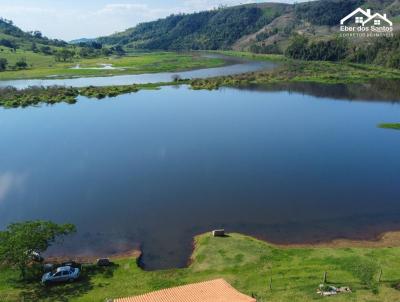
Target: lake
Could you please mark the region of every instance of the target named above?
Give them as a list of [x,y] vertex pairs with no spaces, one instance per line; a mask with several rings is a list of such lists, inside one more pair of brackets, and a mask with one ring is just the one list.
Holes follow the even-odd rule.
[[101,100],[91,100],[81,97],[76,105],[61,104],[21,109],[0,109],[0,229],[14,221],[32,219],[50,219],[60,223],[68,222],[77,224],[79,232],[61,247],[53,248],[53,253],[109,254],[133,247],[142,247],[144,266],[149,269],[185,266],[190,254],[193,235],[223,227],[228,231],[241,232],[279,243],[319,242],[341,237],[360,239],[372,238],[381,232],[400,228],[400,132],[376,128],[380,122],[398,122],[400,118],[399,93],[373,94],[376,89],[367,85],[327,85],[297,84],[292,86],[253,87],[246,89],[227,88],[216,91],[194,91],[185,87],[164,87],[158,91],[144,91]]

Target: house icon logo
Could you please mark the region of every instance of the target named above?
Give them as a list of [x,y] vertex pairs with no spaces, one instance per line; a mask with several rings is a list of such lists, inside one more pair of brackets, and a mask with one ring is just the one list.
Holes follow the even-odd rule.
[[347,22],[351,23],[351,20],[354,20],[354,23],[357,24],[362,24],[363,22],[371,17],[371,11],[372,10],[368,9],[366,11],[361,8],[357,8],[357,9],[342,19],[341,18],[340,24],[343,25]]
[[385,23],[390,26],[393,26],[393,24],[388,18],[387,20],[387,15],[385,14],[382,15],[378,13],[376,13],[361,24],[364,26],[365,26],[371,22],[373,22],[374,25],[379,26]]
[[380,14],[378,13],[372,14],[370,9],[365,10],[361,8],[358,8],[340,20],[340,32],[350,32],[354,34],[350,36],[381,36],[389,33],[393,36],[393,23],[388,18],[386,14]]

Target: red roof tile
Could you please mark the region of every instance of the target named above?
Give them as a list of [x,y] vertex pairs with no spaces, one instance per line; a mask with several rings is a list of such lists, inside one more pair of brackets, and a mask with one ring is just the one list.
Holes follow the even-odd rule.
[[235,289],[223,279],[217,279],[215,280],[197,283],[156,291],[137,296],[124,298],[115,299],[114,302],[256,302],[256,300],[239,292]]

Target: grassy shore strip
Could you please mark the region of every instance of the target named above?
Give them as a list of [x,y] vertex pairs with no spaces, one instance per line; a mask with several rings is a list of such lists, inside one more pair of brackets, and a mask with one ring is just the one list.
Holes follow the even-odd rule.
[[145,84],[122,85],[116,86],[106,86],[98,87],[92,86],[81,88],[66,87],[62,86],[39,87],[35,86],[24,89],[18,90],[16,88],[10,87],[0,88],[0,106],[7,108],[13,108],[33,106],[44,104],[48,104],[65,103],[72,104],[76,103],[79,95],[85,96],[91,98],[102,99],[106,97],[114,97],[121,94],[132,93],[142,90],[153,90],[158,89],[163,86],[168,86],[185,84],[189,84],[189,80],[178,80],[171,82],[164,82]]
[[390,69],[377,66],[347,63],[343,62],[339,63],[315,61],[297,61],[289,60],[284,62],[276,69],[269,71],[263,71],[237,75],[195,80],[191,84],[194,89],[217,89],[220,87],[238,87],[259,84],[257,85],[287,82],[311,82],[327,84],[338,84],[365,83],[377,79],[400,80],[400,70]]
[[277,62],[281,62],[288,61],[289,59],[283,55],[277,54],[259,54],[248,52],[241,51],[225,50],[217,50],[213,51],[210,51],[210,52],[224,55],[234,57],[242,58],[248,60],[262,61]]
[[[217,58],[211,58],[205,57],[199,52],[184,53],[168,52],[136,53],[129,54],[121,57],[117,56],[91,58],[87,59],[75,58],[69,62],[56,62],[53,56],[49,56],[18,50],[16,53],[6,50],[1,53],[1,57],[7,59],[12,64],[18,59],[22,57],[26,58],[29,68],[22,70],[11,70],[0,72],[0,80],[27,79],[65,78],[84,77],[107,76],[150,73],[171,72],[175,72],[205,68],[209,68],[218,67],[226,65],[225,60]],[[101,67],[101,64],[111,64],[115,69],[92,69]],[[80,69],[72,69],[75,65],[80,65]]]
[[378,125],[379,128],[387,129],[400,130],[400,123],[383,123]]
[[[398,244],[387,247],[371,247],[367,241],[365,246],[347,247],[321,247],[315,246],[293,247],[281,247],[240,234],[234,234],[221,238],[214,238],[209,233],[195,237],[195,245],[191,265],[187,268],[146,272],[137,267],[137,259],[131,257],[114,260],[115,265],[108,268],[100,268],[93,266],[84,266],[82,277],[79,282],[46,288],[40,285],[37,280],[30,282],[18,282],[18,271],[2,268],[0,272],[0,301],[62,301],[100,302],[113,298],[135,295],[169,287],[218,278],[224,278],[240,291],[249,295],[254,294],[260,302],[269,301],[276,302],[299,301],[297,302],[330,299],[337,301],[386,302],[399,301],[400,292],[396,287],[400,282],[400,248]],[[322,281],[324,272],[328,272],[328,284],[350,286],[354,291],[350,294],[343,294],[333,298],[322,298],[316,294],[316,289]],[[377,281],[382,268],[381,282]],[[272,276],[272,290],[269,285]]]

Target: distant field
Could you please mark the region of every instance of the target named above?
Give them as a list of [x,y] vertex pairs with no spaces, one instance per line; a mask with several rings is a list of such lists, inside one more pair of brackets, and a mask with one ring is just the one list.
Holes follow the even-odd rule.
[[284,55],[274,54],[257,54],[249,52],[243,51],[239,51],[230,50],[226,51],[215,51],[213,52],[223,54],[225,55],[238,57],[248,59],[263,61],[266,61],[279,62],[287,60],[287,59]]
[[[393,287],[400,282],[400,248],[396,240],[387,240],[389,247],[382,247],[375,243],[362,245],[356,243],[354,248],[348,247],[313,247],[281,248],[250,237],[238,234],[232,234],[224,238],[213,238],[208,234],[196,237],[196,248],[193,254],[193,262],[189,268],[146,272],[137,267],[135,258],[115,260],[116,265],[111,268],[103,268],[85,267],[81,281],[76,283],[45,288],[38,283],[23,283],[17,280],[17,272],[5,269],[0,270],[0,301],[21,301],[24,296],[26,301],[67,301],[102,302],[112,298],[134,295],[173,286],[222,277],[243,293],[256,295],[259,302],[269,301],[280,302],[327,300],[331,301],[391,302],[400,300],[400,291]],[[340,286],[350,286],[354,293],[339,295],[335,297],[323,298],[316,294],[316,289],[322,281],[324,272],[328,272],[328,284]],[[381,283],[377,282],[381,268],[382,272]],[[272,290],[268,287],[272,276]]]
[[[0,80],[39,78],[54,77],[63,78],[68,77],[103,76],[129,74],[151,73],[162,72],[172,72],[192,69],[216,67],[224,65],[224,61],[220,59],[210,58],[205,58],[197,54],[178,53],[166,52],[132,54],[121,57],[105,57],[90,59],[76,59],[70,62],[56,62],[53,56],[48,56],[27,51],[17,50],[16,54],[6,48],[0,48],[0,58],[5,58],[9,61],[9,65],[14,65],[17,60],[21,58],[25,58],[28,64],[29,68],[25,70],[11,71],[0,72]],[[105,70],[93,69],[70,69],[78,64],[83,68],[99,68],[103,64],[112,64],[113,67],[122,68],[113,70],[109,69]]]
[[[0,58],[7,58],[9,65],[14,65],[16,61],[22,58],[25,58],[28,64],[30,69],[37,68],[49,68],[53,67],[56,63],[54,57],[23,50],[19,49],[18,48],[16,52],[12,52],[9,48],[1,47],[0,45]],[[5,74],[9,73],[7,72],[0,72],[0,78]]]

